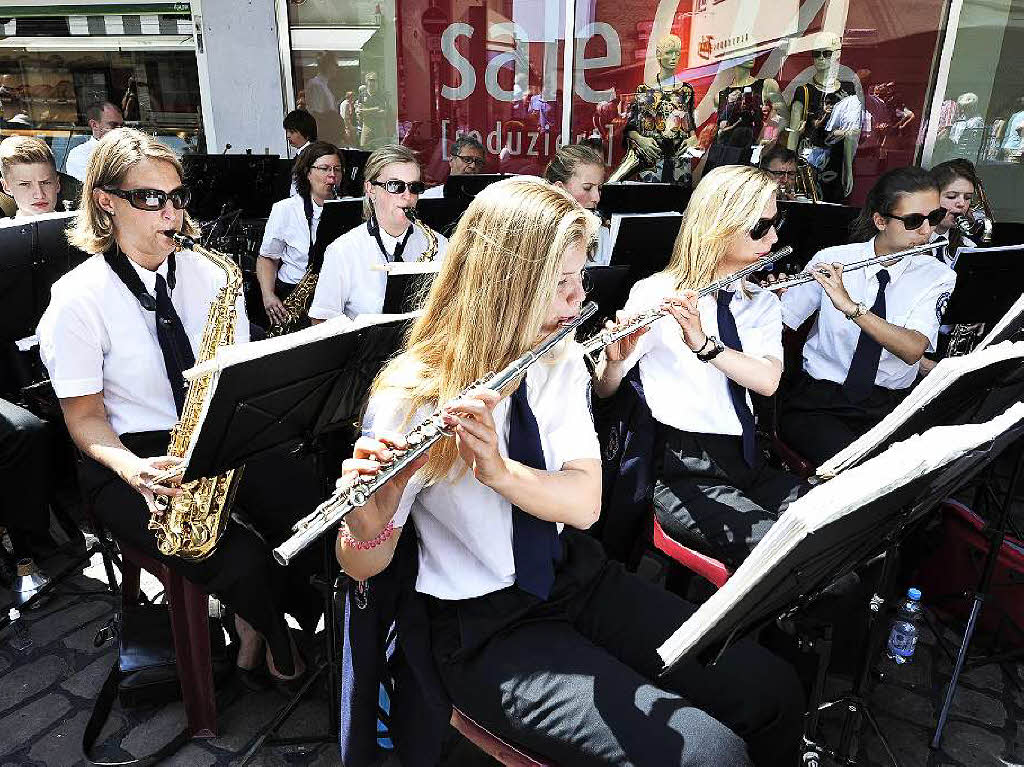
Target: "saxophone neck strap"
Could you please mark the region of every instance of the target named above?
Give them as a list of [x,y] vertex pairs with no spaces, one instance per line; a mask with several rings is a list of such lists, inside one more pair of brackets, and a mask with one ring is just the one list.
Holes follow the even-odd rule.
[[[128,258],[115,243],[104,254],[104,259],[114,273],[128,289],[145,310],[156,312],[156,300],[146,289],[139,274],[129,262]],[[166,281],[169,290],[172,294],[176,283],[176,256],[173,250],[167,257],[168,268]]]

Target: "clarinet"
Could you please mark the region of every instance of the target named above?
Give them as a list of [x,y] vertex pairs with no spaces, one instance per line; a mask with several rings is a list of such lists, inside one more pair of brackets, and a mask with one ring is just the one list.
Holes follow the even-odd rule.
[[[648,326],[668,314],[659,307],[641,313],[628,323],[611,329],[603,330],[581,343],[586,354],[591,354],[643,327]],[[793,251],[792,246],[785,246],[778,251],[767,254],[756,262],[705,287],[696,293],[698,298],[711,294],[781,259],[788,257]]]
[[[408,446],[405,450],[391,449],[395,456],[392,460],[382,464],[379,472],[373,476],[361,475],[348,485],[339,488],[313,512],[293,526],[293,535],[273,551],[273,557],[284,566],[327,531],[335,527],[353,510],[366,504],[372,495],[410,464],[425,453],[438,441],[454,434],[443,422],[444,407],[440,407],[405,436]],[[564,324],[535,348],[527,352],[497,373],[489,373],[465,388],[459,397],[477,388],[500,390],[524,373],[565,337],[575,332],[578,327],[597,312],[597,304],[588,301],[574,320]]]

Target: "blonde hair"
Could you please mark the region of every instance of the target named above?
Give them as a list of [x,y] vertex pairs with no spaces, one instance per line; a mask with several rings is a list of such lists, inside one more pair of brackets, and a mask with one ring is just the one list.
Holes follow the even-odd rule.
[[551,183],[560,182],[567,183],[580,165],[596,165],[604,169],[604,162],[602,157],[594,148],[584,145],[574,144],[559,147],[544,171],[544,178]]
[[[492,184],[476,196],[459,222],[423,307],[423,314],[410,329],[404,352],[387,364],[375,381],[371,392],[396,393],[408,408],[405,426],[422,406],[432,409],[458,395],[465,387],[490,371],[497,371],[535,346],[558,289],[563,253],[578,242],[589,247],[596,238],[597,220],[566,193],[536,178],[516,177]],[[442,440],[433,447],[423,473],[429,482],[445,477],[453,468],[458,456],[454,440]]]
[[[147,159],[166,161],[174,167],[180,178],[184,179],[184,173],[180,162],[172,150],[149,135],[132,128],[120,128],[109,131],[98,143],[89,160],[82,189],[80,211],[75,225],[67,233],[68,242],[88,254],[104,253],[114,242],[113,217],[101,207],[93,191],[120,186],[133,166]],[[199,231],[186,212],[183,218],[182,232],[195,236]]]
[[700,290],[713,282],[720,262],[725,255],[733,237],[751,229],[761,217],[765,207],[777,189],[777,184],[771,175],[757,168],[735,165],[717,167],[704,176],[692,194],[675,241],[671,258],[665,272],[674,278],[676,289]]
[[[413,164],[420,169],[420,164],[415,152],[407,147],[396,144],[389,144],[381,147],[373,151],[369,156],[364,168],[364,182],[376,181],[386,166],[394,163]],[[371,202],[368,194],[365,194],[363,202],[363,220],[369,219],[372,212]]]
[[0,141],[0,173],[5,179],[13,165],[26,164],[49,164],[56,172],[56,164],[49,146],[39,138],[16,135]]

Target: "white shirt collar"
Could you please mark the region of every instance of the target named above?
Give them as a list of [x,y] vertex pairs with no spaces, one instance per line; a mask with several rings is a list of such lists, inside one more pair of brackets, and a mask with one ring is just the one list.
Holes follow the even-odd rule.
[[[908,267],[911,257],[903,257],[895,263],[888,266],[884,266],[880,263],[865,268],[865,277],[868,278],[876,277],[879,272],[884,269],[889,273],[890,279],[890,283],[894,282],[902,276]],[[874,238],[866,243],[864,258],[870,258],[876,256],[873,245]]]
[[141,266],[129,257],[128,260],[139,276],[148,293],[155,295],[156,281],[156,275],[160,274],[166,281],[168,272],[168,259],[164,260],[154,272]]
[[[390,235],[383,227],[378,227],[382,242],[388,251],[389,255],[393,253],[395,248],[398,243],[405,239],[408,229],[397,238]],[[410,229],[412,226],[410,223]]]

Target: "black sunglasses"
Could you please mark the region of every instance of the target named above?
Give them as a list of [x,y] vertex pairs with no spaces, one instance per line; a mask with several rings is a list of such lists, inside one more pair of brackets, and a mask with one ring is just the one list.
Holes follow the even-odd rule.
[[907,230],[915,230],[921,227],[926,219],[933,228],[941,223],[948,212],[945,208],[940,207],[927,214],[914,213],[903,216],[887,213],[882,214],[884,217],[901,220]]
[[760,218],[756,224],[749,230],[749,234],[752,240],[760,240],[767,234],[770,228],[775,227],[776,231],[783,225],[785,218],[785,214],[781,211],[773,218]]
[[464,163],[468,165],[481,166],[485,165],[485,159],[478,157],[455,154],[451,156],[458,158]]
[[144,188],[127,190],[123,190],[115,188],[104,188],[105,191],[127,201],[136,209],[147,211],[158,211],[163,209],[169,199],[174,209],[181,210],[187,206],[191,198],[191,192],[189,188],[183,185],[169,192],[165,192],[161,190]]
[[833,56],[833,51],[828,49],[821,49],[812,51],[812,58],[820,58],[829,59]]
[[371,185],[384,188],[389,193],[397,195],[405,192],[408,187],[410,193],[418,195],[423,193],[427,188],[425,184],[420,181],[406,182],[402,180],[392,179],[385,182],[374,181],[370,181]]

